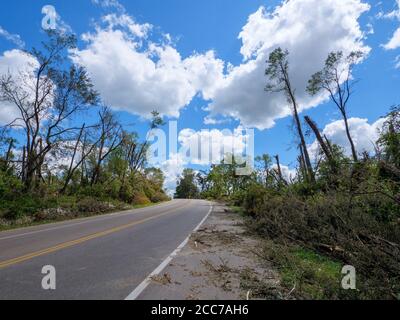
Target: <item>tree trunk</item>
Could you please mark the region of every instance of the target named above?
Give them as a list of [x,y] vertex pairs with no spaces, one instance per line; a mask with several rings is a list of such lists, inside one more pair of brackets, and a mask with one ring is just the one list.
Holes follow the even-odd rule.
[[306,166],[304,154],[302,145],[301,144],[299,145],[300,153],[299,159],[301,171],[303,175],[303,177],[307,182],[308,178],[308,171]]
[[305,139],[302,128],[301,122],[299,117],[297,103],[293,90],[292,91],[290,80],[287,71],[283,65],[281,65],[281,69],[285,79],[284,78],[287,93],[292,103],[294,116],[295,121],[298,133],[303,150],[304,155],[305,163],[308,173],[308,178],[309,182],[313,183],[315,182],[315,178],[312,166]]
[[277,164],[277,170],[280,182],[285,184],[286,185],[287,185],[287,181],[283,178],[283,176],[280,163],[279,155],[276,155],[275,157]]
[[342,113],[344,120],[346,130],[346,134],[350,143],[352,154],[354,162],[358,162],[358,157],[357,153],[353,140],[351,136],[350,130],[346,113],[342,111]]
[[[75,166],[75,169],[74,167],[74,163],[77,151],[85,128],[85,123],[80,130],[78,138],[74,147],[73,154],[71,159],[70,166],[67,173],[64,185],[60,192],[62,194],[64,194],[73,175],[75,171],[79,165]],[[84,156],[82,153],[81,157],[83,158]]]
[[[295,120],[302,147],[304,159],[308,174],[308,178],[309,182],[314,183],[315,179],[313,170],[307,146],[302,129],[301,123],[300,120],[297,109],[297,104],[295,100],[291,100],[293,101],[294,115]],[[292,94],[292,98],[294,99],[294,97]]]
[[331,165],[334,170],[334,159],[327,144],[326,144],[319,131],[316,124],[315,123],[310,117],[306,116],[305,115],[305,120],[311,129],[314,133],[327,159]]
[[21,173],[21,177],[22,181],[25,181],[26,176],[25,178],[26,161],[26,149],[24,145],[23,150],[22,158]]
[[8,165],[11,157],[12,150],[14,143],[14,142],[11,138],[10,141],[8,149],[6,155],[5,162],[5,166],[6,170],[8,169]]

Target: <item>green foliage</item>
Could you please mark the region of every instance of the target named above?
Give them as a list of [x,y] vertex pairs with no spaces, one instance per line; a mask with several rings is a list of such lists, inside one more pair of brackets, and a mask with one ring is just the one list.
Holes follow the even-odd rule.
[[[238,177],[234,174],[235,165],[223,164],[214,166],[208,174],[202,174],[200,178],[204,185],[202,196],[218,199],[226,199],[236,206],[241,206],[248,217],[248,228],[266,240],[265,259],[274,262],[280,271],[283,283],[289,292],[296,286],[292,294],[295,298],[329,299],[392,299],[398,296],[400,289],[400,165],[399,111],[396,107],[386,118],[385,125],[378,142],[377,154],[374,158],[365,154],[362,160],[355,162],[344,154],[342,149],[327,141],[331,158],[329,161],[322,152],[315,166],[315,182],[311,183],[300,174],[288,184],[281,184],[269,155],[265,155],[256,159],[257,166],[253,175],[246,177]],[[343,291],[340,286],[341,280],[340,269],[345,265],[355,266],[357,273],[357,291]]]
[[[13,224],[23,220],[24,224],[38,220],[47,221],[106,212],[133,205],[148,205],[149,203],[169,200],[163,189],[164,177],[159,169],[146,168],[148,142],[139,142],[136,133],[124,131],[115,114],[106,106],[99,106],[99,97],[85,68],[69,63],[68,53],[76,47],[76,37],[72,34],[49,31],[46,39],[38,49],[32,49],[29,53],[38,60],[39,65],[35,70],[37,81],[31,81],[25,73],[18,76],[8,73],[0,75],[0,99],[18,105],[19,115],[18,127],[22,127],[25,134],[19,136],[20,142],[13,139],[15,121],[0,129],[0,228],[4,225]],[[89,107],[99,109],[97,119],[90,126],[79,122],[80,114]],[[154,111],[149,125],[152,130],[164,124],[159,112]],[[27,91],[21,82],[32,83],[31,88]],[[64,163],[54,167],[56,162]],[[65,204],[61,199],[68,199]]]
[[1,212],[1,216],[5,219],[10,220],[15,220],[27,215],[38,212],[39,210],[43,208],[43,200],[39,198],[37,199],[33,197],[29,196],[22,196],[16,201],[3,201],[0,208]]
[[195,199],[199,197],[199,192],[198,188],[196,184],[196,175],[193,169],[185,169],[181,177],[178,182],[175,195],[175,198],[182,199]]
[[22,192],[23,188],[23,185],[21,181],[16,177],[8,172],[0,170],[0,199],[11,199]]
[[352,52],[347,56],[344,56],[343,52],[339,51],[340,52],[331,52],[326,59],[324,68],[320,71],[314,74],[309,81],[308,85],[307,90],[311,95],[315,95],[319,93],[323,89],[327,90],[334,96],[336,92],[337,81],[341,82],[347,78],[339,79],[337,77],[345,77],[349,78],[351,70],[355,63],[361,59],[364,55],[363,52],[358,51]]
[[378,139],[378,144],[381,149],[381,151],[386,162],[393,164],[395,167],[400,168],[400,107],[399,106],[392,108],[392,111],[387,115],[386,120],[383,127],[383,131],[379,140]]
[[269,82],[266,88],[267,91],[276,92],[284,91],[290,100],[287,84],[289,80],[287,76],[289,71],[289,62],[288,58],[289,54],[288,50],[284,50],[280,48],[276,48],[270,55],[268,61],[268,67],[265,73],[269,78]]
[[[110,158],[110,162],[106,162],[102,170],[102,178],[100,182],[93,185],[81,183],[81,172],[77,171],[72,179],[68,189],[68,195],[59,195],[59,190],[63,182],[63,177],[52,177],[51,184],[42,183],[33,191],[27,192],[22,181],[14,174],[8,171],[0,170],[0,229],[2,223],[13,223],[24,218],[24,221],[50,221],[77,217],[83,215],[100,214],[123,208],[127,205],[136,206],[142,206],[169,200],[163,189],[164,178],[163,174],[159,169],[151,168],[146,169],[144,174],[138,172],[130,174],[123,179],[125,165],[115,152]],[[47,209],[55,209],[52,214],[47,214]],[[116,203],[115,207],[109,203]]]
[[272,242],[266,242],[263,252],[265,258],[272,262],[279,268],[282,279],[282,285],[289,290],[293,290],[290,298],[296,297],[302,299],[338,299],[347,297],[348,293],[340,288],[341,279],[342,277],[341,272],[342,266],[340,262],[333,260],[309,250],[299,247],[288,247],[281,245],[277,245]]
[[237,170],[241,168],[239,159],[230,155],[226,155],[225,158],[220,165],[213,165],[211,169],[208,173],[198,174],[197,177],[197,181],[201,188],[201,197],[221,200],[230,198],[234,198],[246,192],[246,188],[253,182],[256,176],[255,174],[249,175],[237,175]]

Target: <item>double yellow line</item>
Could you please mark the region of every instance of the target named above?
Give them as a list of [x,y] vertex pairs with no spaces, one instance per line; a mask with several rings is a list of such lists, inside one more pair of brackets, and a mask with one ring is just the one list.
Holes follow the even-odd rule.
[[131,223],[100,232],[74,240],[63,243],[49,248],[38,251],[15,258],[1,262],[0,263],[0,269],[1,269],[23,262],[30,260],[37,257],[45,255],[83,243],[91,240],[109,235],[147,222],[167,215],[176,210],[180,210],[185,208],[191,203],[189,202],[183,206],[179,208],[174,208],[166,211],[158,215],[154,216]]

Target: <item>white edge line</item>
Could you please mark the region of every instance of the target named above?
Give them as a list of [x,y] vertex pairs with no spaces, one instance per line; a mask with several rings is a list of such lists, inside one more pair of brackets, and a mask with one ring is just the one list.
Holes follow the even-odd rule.
[[160,274],[170,263],[180,252],[187,244],[192,234],[198,231],[211,214],[213,210],[213,206],[211,206],[209,211],[203,219],[196,227],[190,235],[179,245],[177,249],[172,252],[150,275],[140,284],[137,286],[133,292],[129,294],[129,296],[124,300],[131,301],[135,300],[139,297],[152,281],[152,278]]

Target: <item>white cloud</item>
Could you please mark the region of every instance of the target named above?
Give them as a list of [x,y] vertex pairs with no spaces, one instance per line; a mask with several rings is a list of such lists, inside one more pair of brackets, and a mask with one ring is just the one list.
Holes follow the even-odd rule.
[[[210,103],[207,108],[210,113],[205,119],[206,124],[219,123],[218,114],[226,119],[233,118],[240,121],[243,125],[264,129],[273,127],[277,119],[283,118],[291,114],[290,108],[282,94],[264,92],[267,79],[264,74],[269,53],[278,46],[288,49],[291,53],[290,57],[292,81],[296,89],[301,110],[316,106],[327,97],[323,95],[311,98],[304,90],[312,74],[321,69],[328,54],[332,51],[342,50],[345,54],[356,49],[368,53],[370,48],[364,45],[363,40],[367,32],[363,33],[358,22],[360,15],[369,9],[369,5],[359,0],[343,0],[339,2],[332,0],[293,0],[285,1],[271,12],[262,7],[250,16],[239,37],[242,41],[241,53],[244,59],[242,64],[235,66],[217,59],[213,50],[202,54],[197,53],[185,58],[172,46],[170,41],[154,43],[149,38],[149,33],[152,29],[151,24],[140,24],[124,12],[105,15],[102,19],[103,26],[97,26],[94,33],[85,34],[83,38],[87,43],[86,48],[73,52],[72,57],[74,62],[86,67],[105,103],[119,110],[124,110],[143,117],[148,117],[151,111],[158,110],[161,114],[172,117],[179,117],[181,110],[190,104],[193,98],[199,94]],[[104,7],[119,7],[112,1],[92,0]],[[224,75],[225,65],[228,71]]]
[[342,50],[345,54],[356,49],[368,53],[370,48],[365,45],[363,41],[365,34],[361,29],[358,19],[365,12],[369,10],[370,6],[361,0],[292,0],[285,1],[270,13],[263,7],[250,16],[239,37],[242,41],[241,53],[244,59],[241,65],[229,68],[230,70],[223,80],[216,82],[216,87],[209,108],[213,116],[219,114],[237,119],[247,126],[254,126],[260,129],[265,129],[274,126],[276,120],[290,115],[291,111],[284,96],[280,94],[266,93],[264,90],[267,80],[265,76],[266,62],[270,53],[277,47],[290,50],[290,67],[291,79],[296,90],[301,111],[317,105],[325,98],[320,96],[313,98],[306,94],[305,90],[308,80],[312,74],[321,69],[325,60],[330,52]]
[[147,23],[143,24],[136,23],[132,18],[132,17],[126,14],[120,14],[122,15],[114,14],[109,14],[102,17],[102,21],[108,25],[108,30],[112,30],[116,28],[125,28],[134,36],[139,38],[143,38],[147,37],[148,33],[152,29],[152,25]]
[[[208,130],[196,131],[189,129],[185,129],[180,132],[178,139],[180,146],[178,153],[169,155],[170,158],[157,166],[163,171],[166,178],[164,187],[171,193],[175,190],[177,180],[181,175],[184,169],[189,165],[197,165],[206,167],[211,164],[219,164],[223,158],[224,153],[240,154],[245,151],[248,137],[240,126],[232,132],[228,130]],[[194,154],[190,151],[190,155],[185,151],[199,149],[199,154]]]
[[63,20],[59,14],[57,14],[56,18],[56,22],[57,30],[61,32],[63,34],[73,33],[73,30],[71,26]]
[[[290,182],[296,179],[297,175],[297,171],[296,169],[292,169],[287,166],[283,165],[281,165],[281,170],[283,178],[288,182]],[[276,164],[275,164],[271,167],[276,170],[278,168]]]
[[400,19],[400,0],[396,0],[397,8],[390,12],[382,15],[384,18],[391,19]]
[[185,129],[181,131],[178,139],[184,150],[190,150],[191,152],[190,156],[187,161],[193,164],[201,165],[220,164],[226,154],[241,155],[246,149],[246,145],[249,138],[247,134],[245,134],[242,127],[239,127],[232,132],[231,130],[220,130],[216,129],[210,130],[195,131],[190,129]]
[[[390,40],[385,44],[382,46],[387,50],[392,50],[396,49],[400,47],[400,26],[394,33]],[[397,5],[397,9],[396,9],[389,13],[384,15],[383,17],[385,18],[392,19],[398,19],[400,22],[400,0],[396,0]]]
[[400,69],[400,55],[396,57],[395,63],[395,67],[396,69]]
[[400,28],[398,28],[395,32],[393,36],[388,43],[384,45],[384,48],[387,50],[392,50],[396,49],[400,47]]
[[222,75],[224,66],[223,62],[215,58],[214,52],[210,51],[204,54],[196,54],[184,59],[176,49],[168,43],[155,43],[147,40],[148,32],[152,26],[148,24],[139,25],[130,17],[126,15],[108,15],[103,18],[104,27],[97,26],[95,32],[91,34],[84,34],[83,39],[88,43],[85,49],[73,51],[72,60],[76,63],[86,67],[97,89],[106,103],[119,110],[124,110],[143,117],[148,117],[153,110],[157,110],[163,115],[174,117],[179,117],[181,109],[188,105],[197,94],[202,93],[205,99],[214,94],[214,84]]
[[[8,75],[8,73],[17,79],[25,79],[25,81],[19,81],[22,86],[27,85],[23,89],[28,91],[32,90],[26,82],[28,80],[32,78],[35,70],[38,66],[37,60],[31,56],[19,50],[15,49],[10,51],[5,51],[0,57],[0,76]],[[13,121],[19,116],[19,112],[16,106],[8,102],[1,101],[1,95],[0,97],[0,125],[8,124]]]
[[[349,121],[350,132],[356,149],[358,153],[366,152],[371,153],[375,153],[375,144],[379,138],[379,131],[382,129],[385,119],[380,119],[371,124],[368,123],[368,119],[354,118],[350,118]],[[331,123],[326,126],[322,133],[333,143],[338,145],[343,148],[344,151],[347,156],[351,156],[351,148],[346,134],[344,122],[342,119]],[[310,147],[310,152],[315,158],[318,153],[319,146],[316,140]]]
[[93,4],[101,6],[102,8],[111,9],[115,9],[122,12],[125,12],[125,8],[124,7],[119,1],[115,0],[92,0],[92,2]]
[[7,31],[0,26],[0,36],[4,37],[8,40],[15,44],[18,48],[22,48],[25,47],[25,43],[18,34],[12,34]]
[[165,178],[164,187],[170,195],[173,195],[177,185],[177,180],[182,174],[187,164],[183,158],[181,154],[175,154],[170,156],[170,159],[166,160],[166,161],[158,167],[163,171]]

